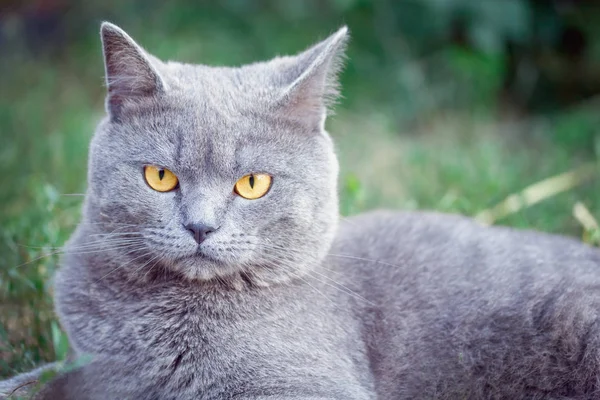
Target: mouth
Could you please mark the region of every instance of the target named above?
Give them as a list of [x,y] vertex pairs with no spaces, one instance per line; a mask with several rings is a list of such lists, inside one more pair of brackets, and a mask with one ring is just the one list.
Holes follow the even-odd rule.
[[185,257],[186,259],[193,260],[199,262],[209,262],[219,264],[223,264],[223,261],[206,252],[201,249],[201,246],[198,246],[193,254],[191,254]]
[[202,264],[202,263],[209,264],[218,267],[230,267],[239,264],[244,258],[243,252],[236,251],[238,249],[228,244],[209,245],[203,244],[197,246],[195,249],[186,254],[177,259],[185,263]]
[[180,256],[175,259],[176,262],[205,261],[210,261],[214,262],[218,261],[208,255],[204,253],[198,248],[194,253],[183,255]]

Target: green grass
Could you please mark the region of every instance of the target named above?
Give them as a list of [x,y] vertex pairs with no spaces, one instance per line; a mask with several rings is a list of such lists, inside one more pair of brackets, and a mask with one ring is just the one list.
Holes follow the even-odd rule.
[[[534,129],[553,129],[544,121],[533,122],[531,126],[517,126],[471,115],[439,116],[428,125],[400,135],[385,125],[385,117],[354,115],[339,116],[331,129],[337,140],[343,176],[348,176],[352,187],[359,183],[360,190],[354,189],[351,204],[342,198],[343,210],[352,213],[366,208],[383,207],[409,209],[432,209],[474,216],[481,211],[493,206],[508,196],[538,181],[575,168],[595,158],[594,152],[584,146],[576,150],[550,139],[552,131],[534,138]],[[572,208],[577,201],[584,203],[594,215],[600,214],[600,196],[597,179],[553,197],[502,220],[498,223],[519,227],[573,235],[581,235],[581,226],[572,216]],[[519,130],[523,129],[532,134],[525,140]]]
[[[48,360],[64,358],[66,351],[65,337],[59,330],[52,309],[51,278],[58,265],[55,249],[63,244],[77,224],[86,177],[87,147],[95,125],[103,112],[102,68],[98,41],[94,38],[73,46],[62,60],[33,62],[27,55],[14,61],[1,77],[0,116],[2,189],[0,197],[0,376],[8,376]],[[575,168],[596,158],[595,144],[597,119],[592,111],[584,108],[566,111],[549,118],[516,123],[498,122],[486,111],[444,113],[434,108],[411,124],[398,122],[399,104],[372,103],[370,99],[377,96],[361,76],[345,76],[348,97],[328,126],[337,144],[341,166],[341,210],[347,215],[378,207],[401,209],[430,209],[474,215],[537,181]],[[276,54],[265,48],[248,50],[243,30],[210,31],[219,39],[199,46],[190,41],[191,30],[179,31],[167,41],[157,32],[139,28],[147,47],[161,56],[201,62],[236,64]],[[571,214],[574,204],[580,200],[595,215],[600,215],[600,193],[597,179],[510,216],[497,223],[577,236],[582,235],[582,228]],[[281,50],[303,48],[313,35],[305,32],[303,36],[271,37],[265,34],[262,40]],[[424,94],[415,92],[413,98],[423,98]],[[214,28],[202,27],[204,33]],[[352,63],[348,69],[357,71]],[[428,90],[419,86],[415,91]]]

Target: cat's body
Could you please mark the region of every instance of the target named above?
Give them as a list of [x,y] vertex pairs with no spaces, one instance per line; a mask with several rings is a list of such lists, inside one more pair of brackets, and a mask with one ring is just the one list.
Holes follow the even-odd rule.
[[[152,284],[135,285],[119,274],[100,280],[98,274],[82,275],[76,264],[68,271],[70,288],[62,287],[60,303],[68,331],[78,331],[87,341],[73,343],[82,352],[106,355],[96,368],[91,366],[71,386],[78,399],[97,390],[97,398],[202,399],[250,398],[339,399],[596,399],[600,366],[600,328],[597,323],[600,304],[599,252],[570,239],[534,233],[483,227],[465,218],[436,214],[378,212],[344,220],[330,254],[313,274],[284,285],[256,289],[244,284],[236,289],[181,281],[165,275]],[[70,320],[85,321],[85,327],[70,326]]]
[[[418,213],[373,213],[338,221],[336,184],[337,163],[330,138],[323,129],[327,99],[335,85],[335,72],[346,35],[344,29],[300,55],[236,69],[199,67],[162,62],[147,55],[122,31],[107,23],[102,30],[109,89],[107,104],[109,117],[101,123],[91,145],[89,184],[82,221],[69,242],[56,282],[56,308],[76,356],[91,356],[91,363],[59,377],[41,391],[39,398],[100,399],[583,399],[600,398],[600,329],[597,324],[600,301],[600,252],[573,240],[530,232],[484,227],[463,217]],[[269,182],[257,195],[258,182]]]

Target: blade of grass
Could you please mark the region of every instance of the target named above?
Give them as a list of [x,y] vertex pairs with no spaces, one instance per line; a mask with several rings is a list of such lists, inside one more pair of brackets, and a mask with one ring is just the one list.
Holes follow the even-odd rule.
[[573,208],[573,214],[577,221],[582,225],[584,229],[583,236],[583,241],[589,244],[597,246],[600,244],[600,231],[598,223],[594,217],[584,204],[578,201]]
[[486,224],[492,224],[501,219],[556,195],[569,190],[597,176],[598,172],[598,166],[596,162],[592,162],[583,165],[576,169],[543,180],[527,187],[520,192],[511,194],[504,200],[495,206],[480,212],[474,217],[480,222]]
[[573,215],[577,220],[587,231],[598,230],[599,226],[596,220],[591,213],[583,203],[577,202],[573,208]]

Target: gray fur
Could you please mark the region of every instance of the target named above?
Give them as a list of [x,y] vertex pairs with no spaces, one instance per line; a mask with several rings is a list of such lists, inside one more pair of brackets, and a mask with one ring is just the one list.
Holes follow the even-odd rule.
[[39,389],[39,385],[43,383],[40,378],[46,374],[50,374],[60,369],[60,363],[55,362],[15,376],[9,379],[0,382],[0,399],[4,399],[8,397],[16,399],[17,398],[28,396],[30,397],[32,393]]
[[[76,356],[91,355],[92,362],[53,381],[38,398],[110,399],[600,399],[600,329],[597,322],[600,303],[600,252],[573,240],[539,233],[481,226],[467,218],[431,213],[376,212],[338,221],[336,180],[338,168],[332,143],[322,124],[331,100],[347,34],[345,28],[300,55],[234,68],[215,68],[162,62],[150,56],[115,25],[102,25],[109,94],[107,101],[108,117],[100,125],[91,144],[88,187],[82,221],[70,241],[56,283],[56,307]],[[249,172],[271,173],[274,185],[265,197],[247,201],[232,192],[235,181]],[[180,179],[180,188],[170,193],[155,192],[145,184],[142,173],[144,163],[170,168]],[[192,222],[219,227],[199,248],[183,225]]]

